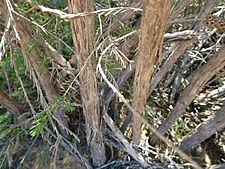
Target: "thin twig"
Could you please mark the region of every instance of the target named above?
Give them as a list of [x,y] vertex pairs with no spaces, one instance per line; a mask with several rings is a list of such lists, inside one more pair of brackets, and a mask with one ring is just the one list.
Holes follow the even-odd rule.
[[56,9],[49,8],[42,5],[40,5],[31,1],[32,0],[26,0],[26,2],[27,2],[33,6],[39,9],[43,12],[47,12],[59,17],[66,20],[69,20],[81,17],[91,16],[96,15],[106,15],[112,14],[114,15],[119,12],[125,12],[129,10],[132,10],[136,12],[140,12],[143,10],[139,8],[129,7],[119,7],[104,9],[99,10],[91,12],[83,12],[75,14],[67,14],[67,13],[60,10]]

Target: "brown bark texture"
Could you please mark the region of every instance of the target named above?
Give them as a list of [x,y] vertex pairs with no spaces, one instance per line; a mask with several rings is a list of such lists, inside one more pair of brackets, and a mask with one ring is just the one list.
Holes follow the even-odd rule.
[[[172,111],[171,111],[166,119],[161,125],[158,129],[158,130],[161,134],[165,134],[182,114],[195,97],[196,95],[211,78],[220,70],[225,66],[225,46],[223,46],[217,53],[212,56],[211,57],[206,64],[205,64],[196,72],[187,88],[183,91],[178,99],[178,100]],[[154,144],[158,141],[157,135],[156,137],[155,135],[150,137],[151,139],[151,143]]]
[[[143,14],[141,24],[140,38],[139,47],[138,52],[139,50],[139,55],[136,61],[136,69],[134,83],[134,94],[132,106],[139,114],[143,113],[145,104],[146,104],[148,93],[149,83],[152,76],[154,63],[157,59],[159,50],[163,43],[163,37],[165,30],[167,19],[170,13],[172,2],[171,0],[143,0]],[[132,124],[133,128],[133,142],[138,143],[140,139],[140,134],[141,120],[133,114]]]
[[[71,22],[72,35],[74,44],[76,50],[78,55],[77,54],[78,67],[81,71],[79,77],[80,86],[83,108],[83,112],[85,117],[86,131],[86,135],[87,143],[89,144],[92,157],[93,165],[98,166],[103,165],[106,159],[105,154],[105,148],[103,142],[103,134],[101,128],[99,100],[96,75],[94,67],[96,67],[92,63],[91,53],[94,48],[95,36],[94,38],[95,32],[95,28],[94,17],[88,16],[85,17],[77,18],[72,21]],[[71,13],[86,12],[90,12],[94,10],[92,0],[68,0],[68,5],[70,14]]]
[[211,117],[205,122],[201,123],[201,125],[197,127],[197,129],[188,134],[181,143],[181,148],[185,150],[189,150],[194,147],[195,147],[214,134],[214,133],[224,129],[225,127],[225,106],[222,107],[222,108]]
[[25,113],[25,109],[22,107],[21,106],[17,101],[12,98],[6,93],[4,91],[0,90],[0,104],[4,107],[8,109],[15,117],[16,118],[17,118],[24,113]]

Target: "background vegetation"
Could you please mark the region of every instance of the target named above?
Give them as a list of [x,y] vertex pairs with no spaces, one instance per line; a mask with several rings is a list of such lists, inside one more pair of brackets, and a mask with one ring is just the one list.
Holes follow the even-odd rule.
[[220,0],[159,0],[153,1],[149,0],[53,0],[49,1],[39,0],[1,0],[0,5],[0,109],[0,168],[61,168],[65,169],[74,168],[143,168],[147,167],[158,168],[221,168],[225,167],[225,108],[224,104],[225,86],[224,72],[225,60],[224,33],[225,29],[224,6],[224,1]]

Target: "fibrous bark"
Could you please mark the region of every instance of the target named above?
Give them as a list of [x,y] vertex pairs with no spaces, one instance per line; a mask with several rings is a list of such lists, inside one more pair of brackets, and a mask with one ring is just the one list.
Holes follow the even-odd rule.
[[[74,19],[71,23],[72,35],[75,48],[78,54],[77,56],[78,66],[81,72],[80,73],[79,78],[81,94],[83,107],[83,112],[85,117],[86,131],[86,136],[87,142],[90,147],[93,163],[95,166],[99,166],[103,164],[106,160],[105,153],[105,148],[103,142],[103,135],[101,129],[99,99],[97,85],[97,80],[95,70],[92,64],[91,52],[93,51],[94,47],[95,37],[94,39],[95,31],[95,27],[94,18],[91,16],[85,16],[87,17],[78,18]],[[68,0],[69,13],[89,12],[93,11],[93,4],[92,0]]]
[[[145,106],[148,94],[149,83],[152,76],[154,63],[157,59],[158,53],[162,45],[163,41],[163,37],[166,25],[167,17],[169,16],[172,3],[171,0],[164,1],[166,0],[143,0],[143,14],[141,24],[140,40],[139,47],[139,55],[136,61],[136,69],[134,83],[134,96],[132,105],[135,110],[141,114],[144,110],[144,106]],[[138,143],[140,138],[140,134],[141,120],[133,114],[133,142]]]

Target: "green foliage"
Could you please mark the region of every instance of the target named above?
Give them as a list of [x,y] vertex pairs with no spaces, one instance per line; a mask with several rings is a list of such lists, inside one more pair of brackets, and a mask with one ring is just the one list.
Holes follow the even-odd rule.
[[[20,84],[19,80],[14,80],[18,78],[17,77],[15,72],[15,68],[12,66],[11,59],[11,54],[8,50],[5,55],[3,59],[0,63],[0,79],[1,83],[0,84],[0,88],[3,90],[8,91],[9,86],[12,92],[13,93],[10,93],[13,98],[21,103],[23,103],[25,102],[23,97],[20,97],[24,95],[21,87]],[[16,49],[14,49],[13,52],[13,58],[17,67],[19,74],[19,75],[23,82],[24,87],[27,89],[32,88],[32,81],[31,81],[29,76],[27,76],[27,72],[26,67],[24,64],[23,56],[22,55],[20,51]],[[36,100],[36,96],[35,90],[27,90],[26,92],[30,97],[35,96],[35,99],[33,100]],[[7,73],[8,78],[7,80],[6,75]],[[5,72],[3,71],[5,68]]]
[[33,0],[39,4],[41,4],[51,8],[63,9],[64,8],[67,6],[67,1],[65,0]]
[[0,116],[0,140],[5,140],[7,135],[9,131],[9,126],[11,122],[11,113],[7,112],[1,115]]
[[171,134],[173,137],[173,138],[177,139],[181,139],[187,130],[188,129],[188,125],[185,121],[181,120],[180,120],[178,121],[177,121],[172,129]]
[[33,124],[33,125],[30,130],[30,133],[32,137],[36,137],[37,136],[41,133],[49,120],[50,117],[51,119],[50,115],[51,111],[50,113],[49,109],[47,109],[43,111],[39,113],[38,114],[38,115],[35,120],[34,120],[32,124]]
[[[4,59],[2,61],[1,59],[0,66],[0,70],[6,69],[5,70],[7,73],[10,79],[11,78],[15,78],[15,72],[11,65],[10,56],[9,57],[9,53],[8,51],[5,55]],[[5,75],[3,71],[0,71],[0,78],[1,82],[0,84],[0,88],[5,89],[6,89],[7,83]],[[16,82],[15,80],[15,84],[18,84],[17,80]]]
[[[39,33],[39,35],[41,35],[45,41],[49,42],[58,52],[63,54],[65,57],[70,56],[73,54],[66,46],[64,43],[65,43],[72,46],[72,40],[70,27],[70,23],[66,22],[62,19],[56,16],[49,14],[46,12],[42,12],[38,9],[34,9],[30,10],[32,8],[31,7],[28,3],[24,2],[18,5],[21,11],[27,12],[26,13],[27,17],[31,20],[43,27],[47,31],[44,31],[34,25]],[[35,0],[38,4],[46,6],[46,7],[55,8],[62,10],[66,7],[67,1],[63,0],[47,0],[49,1],[43,0]],[[51,36],[49,33],[50,31],[52,34]],[[36,43],[35,46],[37,45]]]
[[30,134],[32,137],[36,137],[40,135],[43,131],[46,126],[47,128],[48,123],[51,122],[49,123],[53,122],[53,116],[52,118],[53,113],[57,108],[62,107],[60,108],[65,108],[68,112],[72,112],[74,109],[74,108],[73,104],[64,97],[61,97],[54,103],[49,106],[44,110],[38,113],[38,114],[35,119],[32,123],[32,126],[30,130]]
[[31,6],[27,3],[23,2],[25,3],[21,3],[17,6],[19,7],[21,11],[25,12],[31,8]]
[[73,103],[68,100],[65,98],[63,100],[63,105],[68,112],[70,112],[74,111],[75,108]]

